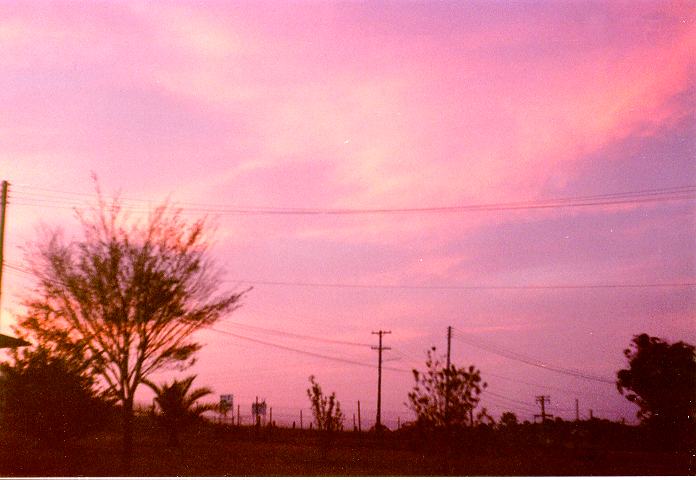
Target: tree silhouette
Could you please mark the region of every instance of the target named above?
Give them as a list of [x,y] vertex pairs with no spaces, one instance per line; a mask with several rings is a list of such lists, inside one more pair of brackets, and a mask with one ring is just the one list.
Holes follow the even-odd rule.
[[148,381],[143,382],[153,389],[156,395],[155,401],[160,410],[159,419],[162,425],[167,432],[170,446],[177,446],[179,442],[178,433],[185,427],[198,419],[205,411],[214,411],[218,409],[218,405],[213,403],[198,403],[201,398],[212,393],[210,389],[205,387],[190,390],[196,375],[180,380],[175,380],[170,384],[164,383],[160,386]]
[[31,246],[28,258],[38,286],[25,300],[27,313],[19,322],[18,331],[33,337],[37,343],[76,362],[82,362],[99,381],[101,388],[120,402],[122,409],[124,470],[128,472],[133,444],[133,403],[137,388],[148,375],[163,368],[183,369],[191,365],[200,346],[189,338],[193,332],[213,324],[224,314],[237,308],[243,293],[218,293],[217,272],[207,253],[207,226],[204,219],[189,223],[181,219],[179,212],[165,204],[153,210],[145,221],[133,221],[126,215],[117,199],[107,205],[97,185],[97,205],[77,215],[82,227],[82,238],[67,242],[58,230],[49,231],[45,240]]
[[696,352],[695,346],[682,342],[671,344],[661,339],[644,334],[634,336],[630,347],[623,352],[629,363],[629,368],[620,370],[617,374],[617,388],[627,399],[641,407],[637,415],[643,423],[650,424],[664,431],[681,433],[690,431],[692,437],[696,422]]
[[309,377],[311,387],[307,390],[307,394],[311,402],[313,415],[318,429],[323,431],[330,432],[341,430],[343,426],[344,417],[340,407],[340,402],[337,401],[335,392],[332,392],[330,396],[323,395],[322,388],[316,381],[313,375]]
[[500,418],[499,425],[504,428],[512,428],[518,425],[518,419],[514,412],[507,411],[502,414]]
[[413,373],[416,384],[408,396],[410,402],[406,404],[416,413],[418,424],[431,427],[462,426],[471,424],[470,414],[479,403],[480,395],[487,384],[482,381],[479,370],[472,365],[467,368],[458,368],[452,363],[448,369],[442,365],[442,361],[436,356],[436,348],[432,347],[427,353],[426,368],[425,373],[414,369]]

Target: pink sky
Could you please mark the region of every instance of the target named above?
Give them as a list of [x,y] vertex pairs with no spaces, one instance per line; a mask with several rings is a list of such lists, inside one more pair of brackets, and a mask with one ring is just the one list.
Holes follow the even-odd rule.
[[[82,197],[40,189],[91,193],[90,170],[99,176],[104,190],[156,203],[169,195],[174,201],[224,205],[326,208],[396,208],[516,201],[639,190],[696,184],[694,83],[695,11],[691,2],[523,2],[340,3],[332,2],[157,3],[135,2],[3,2],[0,11],[0,172],[13,186],[6,235],[6,263],[23,265],[22,245],[34,238],[37,224],[76,226],[69,208]],[[696,279],[694,201],[583,208],[470,213],[338,216],[219,216],[214,255],[230,280],[399,285],[475,285],[692,282]],[[377,355],[371,349],[275,337],[231,322],[361,343],[375,343],[371,330],[390,329],[386,367],[406,370],[421,365],[429,345],[444,350],[446,327],[450,324],[470,337],[560,366],[610,378],[624,365],[622,351],[637,332],[696,343],[694,288],[547,290],[414,290],[256,285],[240,309],[219,325],[219,329],[304,350],[375,364]],[[291,421],[301,407],[308,415],[307,377],[314,373],[325,389],[336,391],[351,421],[357,400],[361,400],[366,424],[374,421],[377,369],[330,362],[208,331],[198,336],[206,344],[193,371],[218,394],[233,393],[247,415],[254,395],[267,399],[278,419]],[[479,365],[494,394],[482,403],[497,415],[509,408],[530,419],[534,395],[551,394],[551,412],[572,419],[576,397],[584,413],[632,420],[634,409],[611,386],[530,367],[454,340],[454,363]],[[383,417],[389,426],[409,418],[404,402],[413,381],[407,372],[384,371]],[[2,331],[8,333],[30,280],[19,272],[4,270]],[[143,402],[152,395],[142,386]]]

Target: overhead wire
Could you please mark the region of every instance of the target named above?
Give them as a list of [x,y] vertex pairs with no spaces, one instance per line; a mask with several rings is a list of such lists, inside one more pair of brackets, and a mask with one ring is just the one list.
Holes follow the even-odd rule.
[[[533,290],[580,289],[625,288],[687,288],[696,287],[696,282],[638,283],[614,284],[592,284],[520,285],[421,285],[399,284],[365,284],[300,282],[226,279],[221,282],[230,283],[256,285],[270,285],[307,287],[340,288],[393,289],[418,290]],[[23,267],[6,263],[4,264],[13,269],[34,275],[31,271]],[[346,342],[358,346],[369,346],[369,344],[362,344],[354,342]],[[250,327],[257,329],[261,327]],[[316,341],[320,337],[315,337]]]
[[[497,347],[489,345],[484,345],[479,342],[475,342],[460,335],[457,335],[452,337],[459,341],[483,350],[532,366],[545,369],[554,372],[601,383],[615,385],[615,381],[610,379],[568,368],[553,366],[545,362]],[[460,334],[464,333],[454,328]]]
[[[577,196],[556,197],[546,198],[547,201],[585,200],[643,195],[655,195],[671,193],[690,192],[696,190],[696,185],[679,185],[681,186],[664,187],[617,192]],[[36,190],[50,193],[38,193],[50,198],[58,194],[63,194],[57,198],[85,197],[94,198],[94,193],[79,192],[36,186],[25,184],[13,184],[11,189],[36,194]],[[132,197],[119,195],[112,196],[105,196],[102,198],[111,199],[119,198],[120,199],[138,202],[151,202],[151,199],[137,199]],[[232,205],[226,204],[200,203],[198,202],[176,202],[186,204],[204,206],[229,207]],[[247,206],[243,208],[271,208],[267,206],[259,206],[251,207]],[[242,207],[238,205],[234,207]]]
[[[688,200],[696,199],[696,186],[691,185],[684,186],[579,196],[511,202],[468,204],[444,206],[419,207],[344,208],[250,207],[228,206],[207,204],[180,203],[187,206],[185,210],[207,213],[245,215],[350,215],[383,214],[435,213],[476,212],[560,208],[569,208],[591,206],[604,206],[640,203]],[[19,195],[14,196],[15,203],[38,206],[43,202],[48,205],[64,206],[71,201],[63,197],[47,194],[40,194],[20,188]],[[143,200],[128,200],[124,197],[121,201],[142,204]],[[63,190],[62,194],[70,194]]]
[[[308,351],[258,339],[211,327],[207,327],[207,329],[213,331],[234,337],[264,345],[269,346],[288,351],[332,361],[340,362],[353,365],[371,368],[378,368],[375,365],[351,359],[318,353]],[[382,367],[383,370],[387,370],[405,373],[410,373],[410,371],[391,367]]]
[[316,282],[290,281],[278,281],[251,279],[228,279],[224,282],[257,285],[303,287],[340,288],[375,289],[433,290],[537,290],[592,289],[644,288],[667,288],[696,287],[696,281],[680,282],[613,283],[595,284],[577,284],[525,285],[427,285],[401,284],[332,283]]
[[233,325],[255,331],[272,335],[289,337],[294,338],[326,343],[351,346],[360,347],[371,347],[373,344],[333,339],[328,338],[290,332],[287,331],[255,326],[229,320],[224,320],[226,324]]
[[[454,337],[455,339],[473,346],[507,358],[540,368],[580,378],[614,385],[615,381],[587,374],[577,370],[553,366],[539,360],[498,347],[487,345],[462,337],[463,332],[453,329],[458,333]],[[270,329],[248,325],[238,322],[228,321],[228,323],[259,332],[320,342],[352,346],[367,347],[372,345],[365,343],[353,342],[301,334],[280,330]],[[555,387],[550,387],[514,379],[489,372],[490,376],[496,377],[529,385],[560,390]],[[275,346],[279,348],[292,349],[290,347],[274,344],[224,331],[224,333],[248,340]],[[3,264],[11,269],[28,276],[33,275],[31,271],[19,266],[7,262]],[[397,349],[398,353],[414,361],[419,361],[409,354]],[[363,365],[373,367],[372,365],[365,364]],[[302,352],[308,354],[312,352]],[[411,370],[401,370],[407,372]]]

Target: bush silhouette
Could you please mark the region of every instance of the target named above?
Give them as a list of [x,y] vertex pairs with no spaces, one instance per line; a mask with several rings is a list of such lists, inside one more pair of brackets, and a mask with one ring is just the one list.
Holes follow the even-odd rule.
[[3,427],[24,435],[35,438],[45,445],[60,446],[69,440],[82,436],[103,426],[112,412],[111,403],[96,395],[92,389],[93,381],[77,366],[63,358],[52,356],[47,350],[39,348],[16,356],[13,364],[5,363],[0,366],[2,374],[2,419]]
[[170,384],[165,383],[159,386],[148,381],[145,383],[156,392],[155,402],[159,408],[158,420],[168,434],[168,442],[170,446],[177,446],[179,442],[179,432],[184,428],[199,419],[204,412],[217,410],[218,406],[212,403],[198,403],[201,398],[212,393],[210,389],[204,387],[190,390],[196,375],[180,380],[175,380]]
[[337,401],[335,392],[332,392],[330,396],[323,395],[322,388],[316,381],[314,376],[309,376],[311,387],[307,390],[307,394],[311,402],[313,415],[318,429],[322,431],[331,432],[342,430],[344,418],[340,406],[340,402]]

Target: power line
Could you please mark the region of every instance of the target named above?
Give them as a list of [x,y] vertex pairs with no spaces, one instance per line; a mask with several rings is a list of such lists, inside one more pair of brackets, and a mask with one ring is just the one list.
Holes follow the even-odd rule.
[[546,363],[536,360],[529,360],[519,356],[505,353],[490,347],[486,347],[475,343],[465,341],[458,337],[459,340],[481,349],[486,350],[501,356],[533,366],[551,371],[584,379],[607,384],[614,385],[614,381],[609,379],[584,373],[576,370],[551,366]]
[[[586,392],[579,391],[535,383],[513,378],[495,373],[487,372],[482,372],[482,376],[485,378],[490,378],[490,377],[502,379],[511,382],[519,384],[558,391],[570,395],[584,395],[588,393]],[[402,350],[393,347],[393,351],[397,352],[408,358],[411,362],[408,362],[402,359],[396,359],[403,365],[411,366],[411,363],[422,363],[422,360],[416,358],[406,353]]]
[[[664,187],[598,194],[578,196],[556,197],[545,199],[547,201],[559,201],[582,200],[621,197],[641,195],[656,195],[672,193],[688,192],[696,190],[696,185],[680,185],[682,186]],[[34,186],[26,184],[14,184],[12,189],[21,193],[27,193],[52,198],[62,198],[83,197],[94,198],[95,193],[77,192],[65,190]],[[178,202],[176,203],[211,207],[232,208],[253,208],[270,209],[274,207],[266,206],[244,206],[236,205],[193,202]],[[107,195],[102,197],[109,200],[117,199],[139,202],[145,202],[150,203],[151,199],[138,199],[130,197],[124,197],[120,195],[112,196]],[[50,193],[36,193],[36,190]]]
[[34,273],[26,269],[15,266],[4,261],[3,266],[13,271],[18,274],[23,278],[29,280],[36,280]]
[[354,283],[334,283],[291,281],[229,279],[224,281],[228,283],[245,283],[255,285],[302,287],[339,288],[390,289],[421,290],[517,290],[576,289],[600,289],[605,288],[609,289],[626,288],[687,288],[696,287],[696,282],[687,282],[617,283],[595,284],[562,284],[540,285],[424,285],[402,284],[376,284]]
[[[406,352],[405,351],[395,347],[392,347],[392,349],[395,353],[399,354],[403,357],[405,357],[412,362],[421,363],[425,361],[425,360],[417,358],[416,356]],[[403,363],[408,364],[403,359],[399,359]]]
[[527,382],[523,380],[516,379],[501,375],[488,372],[484,374],[491,377],[498,378],[512,382],[534,387],[541,388],[550,389],[569,394],[580,395],[587,393],[573,390],[564,389],[557,387],[539,384],[531,382]]
[[[207,327],[207,329],[213,331],[238,338],[249,341],[289,351],[315,357],[338,362],[371,368],[376,368],[374,365],[350,359],[317,353],[312,352],[258,339],[241,335],[211,327]],[[392,367],[382,367],[383,369],[388,370],[405,373],[410,373],[409,370],[400,369]]]
[[523,401],[508,397],[504,395],[498,394],[487,389],[482,391],[481,395],[488,395],[492,396],[501,400],[506,400],[504,401],[510,402],[519,406],[518,409],[523,407],[527,408],[529,412],[533,412],[532,408],[535,406]]
[[[423,285],[401,284],[332,283],[285,281],[253,280],[238,279],[221,280],[225,283],[236,283],[258,285],[300,287],[373,289],[395,290],[393,289],[415,290],[552,290],[577,289],[599,289],[606,288],[610,289],[625,288],[689,288],[696,287],[696,282],[634,283],[574,284],[524,285]],[[33,275],[31,271],[23,267],[5,263],[9,268]],[[352,342],[343,342],[332,340],[333,343],[344,343],[356,346],[370,346],[366,344]],[[303,336],[309,339],[320,341],[325,340],[319,337]],[[262,327],[254,327],[242,324],[236,325],[262,330]],[[289,332],[274,331],[278,334],[289,334]],[[270,332],[273,329],[264,329]],[[298,334],[290,334],[296,336]]]
[[[581,378],[610,384],[614,385],[614,381],[591,375],[575,370],[558,367],[554,367],[538,360],[523,356],[517,353],[497,347],[481,345],[482,344],[465,339],[458,336],[456,339],[474,346],[511,359],[530,365],[556,372]],[[228,323],[251,329],[276,335],[288,336],[301,339],[306,339],[328,343],[365,347],[371,346],[368,344],[337,340],[294,333],[280,330],[268,329],[257,327],[236,322],[229,321]],[[215,329],[216,331],[248,340],[257,342],[286,349],[300,353],[311,354],[316,356],[322,354],[316,354],[258,340]],[[512,379],[501,375],[489,374],[490,376],[497,377],[529,385],[545,388],[555,388]],[[27,275],[33,275],[31,271],[5,262],[6,267]],[[408,372],[408,370],[390,368],[390,370]],[[403,351],[398,352],[405,356]],[[340,362],[347,359],[339,359]],[[364,366],[370,366],[367,364],[361,364]]]
[[[375,208],[301,208],[279,207],[245,207],[204,204],[189,204],[186,210],[207,213],[242,215],[349,215],[382,214],[439,213],[474,212],[585,207],[688,200],[696,199],[696,186],[688,185],[686,186],[582,196],[566,197],[544,200],[523,201],[502,203],[488,203],[425,207]],[[65,197],[57,197],[44,194],[38,195],[30,191],[28,197],[26,192],[15,198],[19,200],[19,204],[38,206],[44,205],[57,206],[69,204],[70,200],[64,200]],[[144,200],[130,200],[138,202],[144,202]]]
[[224,321],[228,324],[238,326],[240,327],[258,331],[260,333],[265,333],[273,335],[283,336],[314,341],[327,343],[361,347],[371,347],[371,344],[339,340],[331,339],[327,338],[295,333],[279,330],[264,328],[227,320]]
[[[247,216],[256,215],[314,215],[318,216],[339,215],[394,214],[429,213],[452,213],[506,211],[542,209],[569,208],[634,204],[692,200],[696,199],[696,194],[682,194],[655,198],[639,198],[616,200],[567,203],[552,203],[533,205],[519,205],[503,206],[483,204],[479,206],[424,207],[393,209],[385,208],[379,209],[307,210],[285,210],[279,209],[275,210],[249,209],[217,209],[189,207],[181,209],[190,213],[210,213],[214,214]],[[36,200],[20,198],[18,202],[13,200],[12,204],[20,206],[35,206],[57,208],[72,208],[82,206],[81,204],[73,204],[66,202],[52,202],[46,203]],[[137,212],[148,212],[144,207],[128,207],[124,205],[122,209]]]
[[606,378],[584,373],[577,370],[551,366],[544,362],[524,356],[519,354],[495,347],[483,345],[458,336],[454,338],[473,346],[510,359],[533,366],[555,372],[597,382],[614,385],[615,381]]
[[[262,328],[236,322],[225,320],[226,323],[273,334],[328,343],[337,344],[343,344],[351,346],[357,346],[364,347],[371,345],[361,343],[337,340],[327,338],[310,336],[286,331]],[[572,394],[583,394],[583,392],[579,392],[525,381],[511,378],[506,376],[488,372],[484,375],[491,377],[504,379],[516,383],[542,388],[546,388]],[[392,347],[393,351],[406,357],[412,362],[421,363],[420,360],[398,348]],[[408,365],[408,362],[398,359],[388,359],[384,361],[396,360]]]

